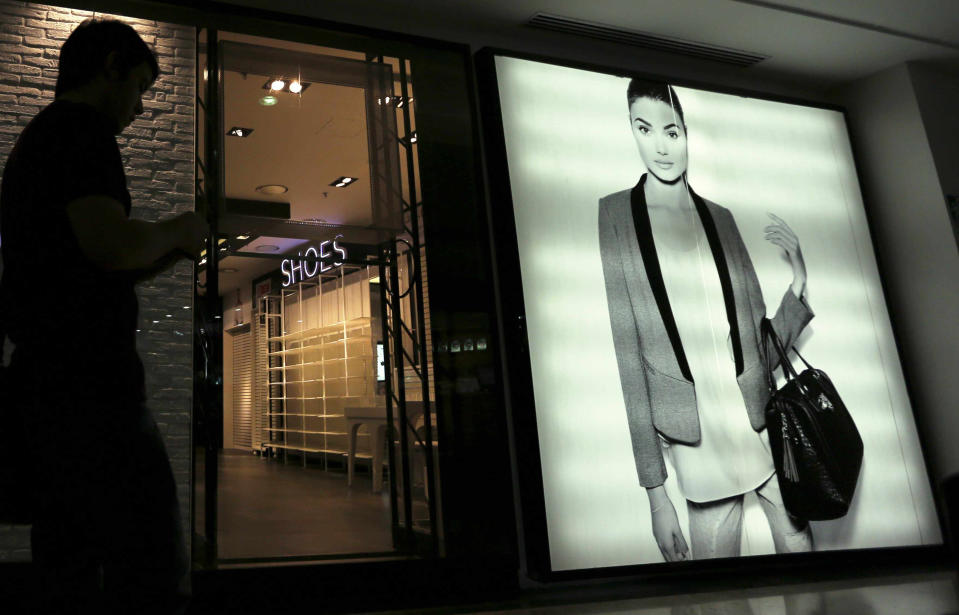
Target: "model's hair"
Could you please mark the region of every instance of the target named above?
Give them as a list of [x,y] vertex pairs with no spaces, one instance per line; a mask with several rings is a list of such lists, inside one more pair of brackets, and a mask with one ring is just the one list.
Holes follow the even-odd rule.
[[61,47],[59,57],[58,75],[55,90],[55,97],[81,87],[94,80],[104,66],[108,54],[112,51],[117,51],[118,68],[121,79],[126,79],[133,68],[144,62],[150,67],[154,81],[159,75],[158,61],[154,53],[131,26],[114,19],[90,19],[85,20],[76,27]]
[[675,111],[679,118],[685,131],[685,123],[683,110],[675,91],[672,86],[664,82],[659,82],[635,78],[630,81],[627,91],[627,97],[628,107],[631,107],[634,102],[641,98],[649,98],[653,100],[660,101],[672,107]]

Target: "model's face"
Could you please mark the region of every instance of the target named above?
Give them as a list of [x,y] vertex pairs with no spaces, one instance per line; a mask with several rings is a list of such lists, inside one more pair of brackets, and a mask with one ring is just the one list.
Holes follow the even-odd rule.
[[687,142],[682,120],[668,103],[644,97],[635,100],[630,107],[630,116],[631,128],[642,159],[650,173],[663,182],[673,183],[683,176],[687,168]]
[[143,62],[131,69],[126,79],[119,79],[117,71],[110,72],[109,81],[111,90],[107,105],[109,114],[116,120],[117,126],[115,134],[120,134],[139,115],[143,113],[142,96],[153,83],[152,73],[147,63]]

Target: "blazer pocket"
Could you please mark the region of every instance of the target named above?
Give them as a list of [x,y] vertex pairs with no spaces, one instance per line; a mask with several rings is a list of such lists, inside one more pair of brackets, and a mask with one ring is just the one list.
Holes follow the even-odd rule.
[[687,444],[696,444],[700,438],[699,420],[694,386],[688,381],[665,374],[652,367],[644,358],[644,369],[646,373],[647,386],[653,425],[658,432],[669,441]]

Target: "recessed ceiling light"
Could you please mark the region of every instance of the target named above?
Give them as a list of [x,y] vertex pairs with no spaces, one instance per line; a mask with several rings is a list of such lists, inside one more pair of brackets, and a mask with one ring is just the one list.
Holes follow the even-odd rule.
[[255,190],[258,192],[266,194],[282,194],[288,192],[288,187],[282,185],[275,184],[271,185],[264,185],[258,186]]
[[242,240],[240,241],[247,240],[251,237],[249,235],[243,234],[241,235],[237,235],[236,238],[238,240]]
[[255,250],[259,252],[276,252],[280,250],[280,247],[274,244],[263,244],[256,246]]
[[296,79],[287,79],[283,77],[270,77],[264,82],[263,89],[269,90],[271,93],[282,92],[286,92],[296,94],[301,94],[312,84]]
[[401,108],[408,104],[412,103],[414,101],[413,97],[405,97],[396,95],[398,96],[388,96],[377,100],[378,104],[383,105],[394,106],[397,108]]
[[242,137],[248,137],[252,133],[254,129],[250,128],[238,127],[235,126],[229,130],[227,134],[231,136]]
[[342,176],[329,184],[331,186],[340,188],[348,186],[358,181],[358,178],[346,176]]
[[207,260],[208,259],[204,258],[199,261],[199,265],[203,265],[206,264]]
[[277,104],[278,100],[276,96],[270,95],[266,95],[259,99],[259,104],[263,106],[273,106]]

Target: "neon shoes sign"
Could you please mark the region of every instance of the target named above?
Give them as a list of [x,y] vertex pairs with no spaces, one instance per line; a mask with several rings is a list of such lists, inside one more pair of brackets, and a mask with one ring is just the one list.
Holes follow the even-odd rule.
[[284,259],[281,263],[281,271],[285,276],[282,286],[286,287],[298,282],[304,281],[343,265],[342,260],[338,261],[334,260],[331,264],[326,261],[338,254],[340,259],[347,259],[347,250],[339,245],[337,241],[343,235],[337,235],[334,239],[321,242],[318,249],[312,246],[304,252],[299,252],[297,256],[317,259],[312,262],[301,259]]

